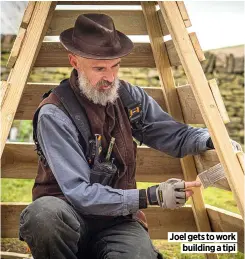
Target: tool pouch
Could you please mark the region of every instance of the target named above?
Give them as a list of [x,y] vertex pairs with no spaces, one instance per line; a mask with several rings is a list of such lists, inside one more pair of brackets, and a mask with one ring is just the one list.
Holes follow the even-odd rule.
[[97,159],[94,163],[94,164],[91,169],[90,176],[90,180],[91,184],[98,183],[99,183],[105,186],[105,185],[110,186],[112,185],[114,177],[116,176],[118,170],[115,164],[113,164],[110,162],[98,162]]

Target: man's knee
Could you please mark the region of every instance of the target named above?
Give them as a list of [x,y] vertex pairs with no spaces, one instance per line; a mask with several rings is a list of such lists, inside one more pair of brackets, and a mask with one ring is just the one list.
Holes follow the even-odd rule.
[[77,231],[79,229],[80,225],[76,215],[74,211],[70,208],[68,204],[62,200],[51,196],[46,196],[36,200],[23,210],[20,216],[20,236],[24,238],[24,237],[30,233],[34,234],[43,238],[46,236],[53,236],[57,231],[62,229],[67,224],[71,230]]

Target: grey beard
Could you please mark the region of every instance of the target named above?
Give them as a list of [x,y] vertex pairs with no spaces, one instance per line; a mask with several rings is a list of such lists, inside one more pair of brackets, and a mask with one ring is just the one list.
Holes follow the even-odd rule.
[[80,94],[82,94],[86,96],[89,100],[96,104],[99,104],[106,107],[107,103],[114,103],[117,98],[119,97],[118,93],[119,85],[119,80],[116,78],[109,89],[101,91],[99,91],[99,86],[98,88],[99,82],[96,86],[92,86],[89,81],[87,77],[82,73],[78,73],[78,81],[80,90]]

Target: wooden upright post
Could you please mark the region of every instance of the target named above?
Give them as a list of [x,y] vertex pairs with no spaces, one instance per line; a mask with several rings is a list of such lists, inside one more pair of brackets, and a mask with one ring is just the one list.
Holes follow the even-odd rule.
[[[11,53],[17,54],[16,62],[12,70],[7,82],[7,89],[2,99],[1,108],[1,146],[0,155],[1,157],[16,111],[18,106],[25,86],[39,50],[47,29],[51,20],[53,12],[56,6],[56,2],[48,1],[44,2],[40,1],[35,3],[35,7],[33,9],[32,15],[29,21],[27,28],[23,28],[21,31],[23,37],[21,37],[21,43],[15,44],[16,47],[18,47],[18,52],[14,51]],[[10,60],[12,60],[10,56]],[[24,32],[22,31],[27,30]]]
[[[179,121],[184,122],[180,104],[178,98],[174,80],[165,45],[163,41],[161,26],[157,15],[155,3],[153,2],[141,2],[142,7],[146,23],[154,57],[161,82],[161,86],[164,94],[167,108],[168,112],[176,119]],[[200,188],[196,188],[193,195],[192,200],[192,208],[194,216],[198,231],[203,232],[210,232],[211,229],[207,213],[202,195]],[[197,178],[197,173],[194,160],[192,156],[188,156],[181,159],[181,163],[184,176],[186,181],[193,181]],[[213,259],[217,258],[217,255],[213,254],[206,254],[206,258]]]

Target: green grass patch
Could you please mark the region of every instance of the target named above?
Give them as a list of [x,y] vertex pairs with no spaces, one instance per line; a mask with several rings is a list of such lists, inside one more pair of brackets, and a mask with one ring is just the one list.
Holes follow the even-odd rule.
[[34,183],[34,180],[13,179],[1,179],[1,202],[31,202],[32,200],[32,187]]

